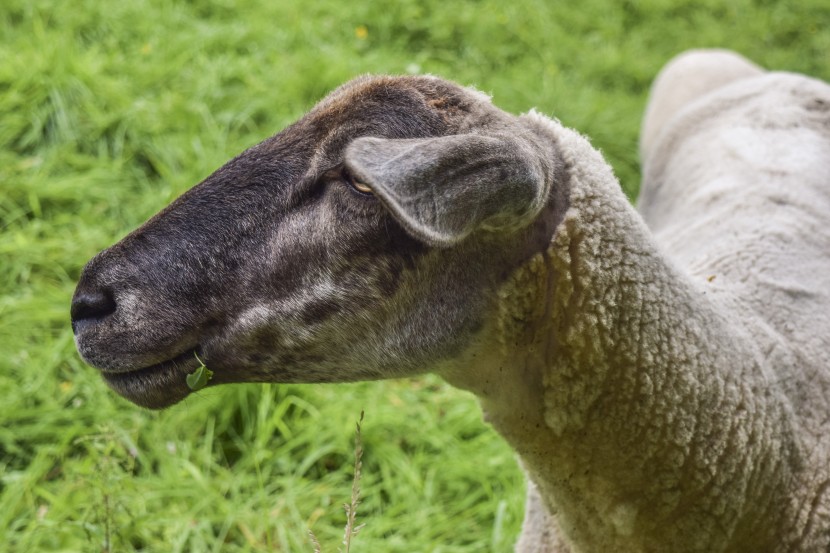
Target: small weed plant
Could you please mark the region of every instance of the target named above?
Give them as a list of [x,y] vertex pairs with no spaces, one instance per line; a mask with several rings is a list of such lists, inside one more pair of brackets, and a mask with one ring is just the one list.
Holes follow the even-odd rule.
[[[344,531],[344,535],[342,543],[343,547],[338,549],[338,553],[350,553],[352,538],[356,536],[365,525],[365,524],[356,525],[357,508],[360,501],[360,484],[362,465],[363,448],[361,436],[361,427],[364,417],[364,413],[362,410],[355,429],[354,466],[350,503],[343,504],[347,520]],[[319,541],[313,532],[309,529],[309,537],[314,549],[314,553],[323,553]]]

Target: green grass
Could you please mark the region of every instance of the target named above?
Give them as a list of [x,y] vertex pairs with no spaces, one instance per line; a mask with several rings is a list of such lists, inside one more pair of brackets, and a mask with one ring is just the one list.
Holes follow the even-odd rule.
[[116,397],[76,355],[68,322],[68,305],[75,282],[84,263],[239,151],[284,127],[336,85],[358,74],[422,72],[441,75],[492,93],[497,104],[516,113],[535,106],[590,136],[611,162],[629,194],[636,193],[639,177],[636,149],[639,122],[650,81],[667,58],[694,46],[730,46],[768,67],[830,77],[830,14],[825,0],[730,2],[676,0],[559,2],[536,0],[322,2],[138,0],[134,2],[3,0],[0,11],[0,551],[178,551],[189,552],[312,551],[307,529],[312,529],[328,553],[341,542],[352,482],[354,424],[364,409],[360,522],[367,525],[353,541],[351,551],[438,552],[509,551],[521,524],[524,484],[511,452],[482,421],[475,400],[431,377],[404,381],[332,386],[236,386],[203,391],[163,413],[144,411]]

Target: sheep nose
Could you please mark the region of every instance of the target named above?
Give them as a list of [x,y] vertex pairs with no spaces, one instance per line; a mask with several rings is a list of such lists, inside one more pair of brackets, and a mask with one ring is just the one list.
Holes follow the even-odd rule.
[[72,300],[70,313],[71,317],[73,332],[77,335],[85,328],[101,322],[111,315],[116,311],[116,303],[111,292],[105,289],[83,289],[79,286]]

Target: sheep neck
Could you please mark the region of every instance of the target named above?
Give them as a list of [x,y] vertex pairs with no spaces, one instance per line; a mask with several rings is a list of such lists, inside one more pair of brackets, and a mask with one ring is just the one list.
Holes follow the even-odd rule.
[[707,551],[715,544],[733,543],[738,550],[762,550],[789,532],[765,522],[777,518],[758,505],[785,507],[789,499],[783,496],[795,447],[786,410],[771,394],[758,393],[769,384],[756,338],[659,252],[643,222],[625,198],[606,164],[580,136],[564,135],[565,159],[571,176],[570,209],[554,236],[550,250],[531,259],[498,294],[496,316],[460,367],[445,374],[450,383],[471,390],[480,398],[486,418],[513,446],[574,550],[642,551],[656,547],[674,551]]

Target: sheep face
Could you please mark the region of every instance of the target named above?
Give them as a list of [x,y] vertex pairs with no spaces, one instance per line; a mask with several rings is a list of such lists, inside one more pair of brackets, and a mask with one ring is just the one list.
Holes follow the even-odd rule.
[[530,256],[545,249],[564,201],[551,192],[556,169],[548,139],[528,122],[497,110],[483,95],[435,78],[361,78],[337,89],[294,125],[239,155],[121,241],[94,257],[85,267],[73,299],[72,316],[78,351],[118,393],[141,405],[156,408],[176,403],[190,393],[185,377],[199,365],[195,353],[215,372],[210,384],[237,382],[323,382],[373,379],[409,375],[435,369],[467,345],[489,316],[499,284]]

